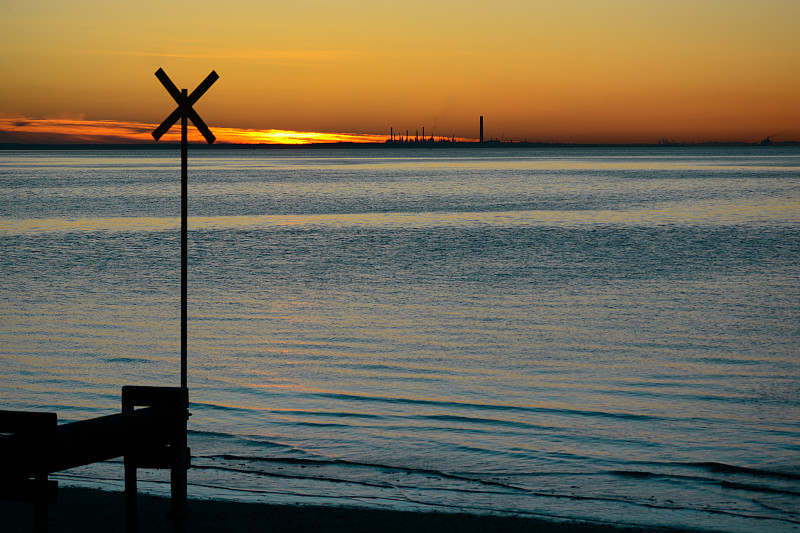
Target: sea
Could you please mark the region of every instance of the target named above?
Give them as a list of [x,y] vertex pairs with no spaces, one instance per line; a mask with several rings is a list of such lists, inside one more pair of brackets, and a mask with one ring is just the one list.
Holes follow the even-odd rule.
[[[189,146],[188,349],[190,497],[272,503],[531,516],[548,519],[733,532],[800,531],[800,148],[775,146],[529,147],[224,149]],[[180,156],[176,147],[164,149],[0,151],[0,407],[57,412],[62,424],[119,412],[122,385],[180,385]],[[123,490],[123,462],[117,459],[52,475],[61,485]],[[167,471],[139,471],[140,491],[169,495]]]

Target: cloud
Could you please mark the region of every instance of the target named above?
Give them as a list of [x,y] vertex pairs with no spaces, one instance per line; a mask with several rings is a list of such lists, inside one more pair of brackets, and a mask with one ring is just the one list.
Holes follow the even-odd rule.
[[[0,116],[0,143],[50,144],[147,144],[155,142],[151,135],[157,124],[142,123],[108,120],[89,120],[82,118],[68,118],[58,117],[38,118]],[[217,142],[235,144],[296,144],[350,142],[384,142],[387,136],[355,133],[304,132],[285,130],[263,130],[232,128],[212,128],[212,131],[217,138]],[[178,142],[180,138],[179,127],[173,127],[161,140],[168,142]],[[203,142],[203,138],[195,128],[190,127],[188,135],[190,142]]]

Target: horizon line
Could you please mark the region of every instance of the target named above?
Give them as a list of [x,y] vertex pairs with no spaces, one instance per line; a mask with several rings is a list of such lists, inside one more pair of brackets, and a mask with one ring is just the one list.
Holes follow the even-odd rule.
[[[661,148],[678,147],[692,148],[713,147],[795,147],[800,146],[800,141],[793,140],[770,142],[731,141],[661,142],[652,143],[644,142],[559,142],[537,141],[483,141],[473,140],[453,142],[445,139],[440,141],[378,142],[355,142],[349,141],[284,143],[224,143],[216,142],[210,145],[200,140],[188,143],[195,149],[235,149],[240,148],[263,149],[358,148],[368,149],[383,148],[410,149],[415,148],[443,149],[470,148],[577,148],[615,148],[657,147]],[[180,147],[180,141],[154,142],[103,142],[99,143],[83,142],[5,142],[0,134],[0,150],[35,150],[39,149],[62,150],[157,150]]]
[[[23,116],[5,116],[0,113],[0,145],[100,145],[156,146],[150,134],[158,124],[113,120],[87,120],[83,116],[69,117],[30,118]],[[395,140],[385,134],[319,132],[273,129],[260,130],[248,128],[212,127],[218,145],[259,146],[280,146],[357,144],[403,146],[407,145],[454,144],[481,145],[479,138],[438,135],[426,135],[424,139],[416,135],[401,136],[401,140]],[[603,146],[735,144],[746,145],[760,144],[771,145],[787,145],[800,144],[798,140],[772,140],[771,135],[757,141],[738,140],[677,140],[665,137],[652,141],[613,142],[600,140],[580,142],[552,140],[516,141],[491,138],[483,141],[483,145]],[[180,139],[179,128],[174,128],[163,136],[162,144],[178,143]],[[204,141],[202,135],[191,127],[188,140],[194,144]]]

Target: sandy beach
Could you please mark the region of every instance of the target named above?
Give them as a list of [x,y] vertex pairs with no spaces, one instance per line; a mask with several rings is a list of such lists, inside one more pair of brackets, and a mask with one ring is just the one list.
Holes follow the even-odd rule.
[[[379,532],[384,533],[415,532],[419,533],[524,532],[561,533],[598,532],[675,531],[679,530],[629,528],[607,525],[571,522],[553,522],[530,518],[518,517],[436,513],[423,513],[329,507],[274,505],[263,503],[243,503],[203,500],[190,500],[187,532],[194,533],[267,531],[273,533]],[[58,503],[50,505],[50,532],[55,533],[125,532],[124,493],[74,488],[59,488]],[[140,531],[158,533],[172,531],[171,523],[165,516],[169,509],[169,499],[140,494]],[[32,504],[0,501],[0,529],[5,533],[21,533],[34,531]]]

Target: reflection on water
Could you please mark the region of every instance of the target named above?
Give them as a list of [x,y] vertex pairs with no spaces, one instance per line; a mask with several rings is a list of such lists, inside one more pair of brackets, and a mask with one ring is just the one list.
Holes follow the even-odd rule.
[[[795,149],[684,149],[446,152],[345,150],[199,151],[190,158],[190,373],[194,494],[239,499],[433,509],[506,512],[736,531],[791,530],[798,524],[800,334],[800,227],[800,153]],[[7,408],[56,410],[65,421],[118,411],[122,384],[176,384],[178,371],[178,176],[175,154],[142,152],[4,153],[0,161],[0,402]],[[121,487],[121,467],[112,462],[62,474],[61,482]],[[154,472],[147,487],[163,492],[165,479]]]
[[[321,227],[332,229],[381,227],[385,228],[462,227],[494,226],[498,227],[545,226],[573,227],[588,226],[659,226],[685,224],[710,226],[715,225],[794,225],[800,222],[800,199],[771,199],[764,203],[749,201],[723,201],[705,202],[702,207],[679,202],[662,204],[656,209],[640,209],[595,211],[591,210],[570,211],[566,210],[469,212],[377,213],[192,217],[191,228],[195,230],[266,229],[276,226],[298,226]],[[101,231],[110,232],[156,232],[174,230],[179,226],[179,218],[130,217],[126,218],[44,219],[11,220],[0,224],[0,235],[11,235],[43,233]]]

